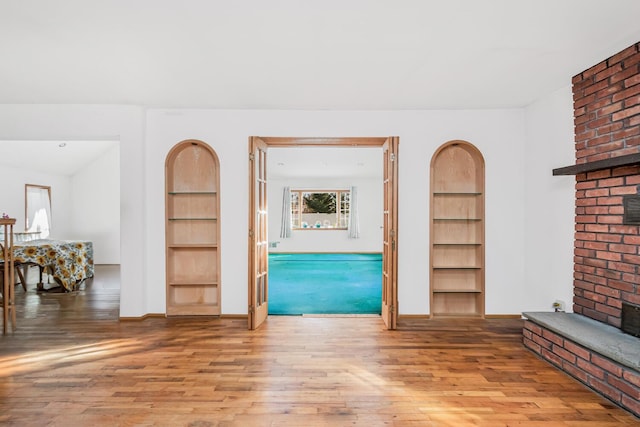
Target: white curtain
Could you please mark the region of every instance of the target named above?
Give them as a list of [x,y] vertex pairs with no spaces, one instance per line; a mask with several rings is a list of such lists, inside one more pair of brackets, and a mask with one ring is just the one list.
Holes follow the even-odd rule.
[[40,232],[39,238],[45,238],[49,236],[51,228],[51,205],[49,188],[46,188],[34,186],[27,186],[26,189],[27,218],[28,230],[30,232]]
[[358,202],[357,186],[352,186],[350,189],[350,205],[349,224],[348,228],[349,232],[349,238],[355,239],[359,238],[360,232],[359,225]]
[[291,237],[291,233],[292,229],[291,224],[291,195],[289,186],[285,186],[283,189],[283,193],[282,214],[280,237],[283,238],[287,238]]

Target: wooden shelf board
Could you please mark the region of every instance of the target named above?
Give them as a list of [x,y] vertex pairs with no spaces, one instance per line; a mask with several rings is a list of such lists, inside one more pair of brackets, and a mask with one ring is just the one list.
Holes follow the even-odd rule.
[[185,282],[175,281],[169,281],[169,285],[171,286],[184,287],[214,287],[218,285],[218,281],[189,281]]
[[461,317],[470,318],[468,317],[477,318],[481,318],[484,316],[480,313],[476,312],[470,313],[466,313],[463,312],[459,313],[433,313],[432,316],[437,317],[446,317],[457,318]]
[[201,316],[220,316],[220,306],[216,303],[208,303],[172,303],[172,306],[167,311],[167,317]]
[[[189,314],[182,313],[178,313],[166,314],[169,316],[181,316],[198,315],[202,313],[200,312],[206,311],[210,311],[210,309],[214,307],[218,307],[217,303],[210,302],[198,303],[194,303],[190,302],[186,303],[172,302],[172,306],[175,307],[186,308],[190,307],[194,309],[197,309],[198,313],[187,313]],[[219,313],[208,313],[211,315],[216,315]]]
[[434,196],[446,196],[450,195],[455,196],[476,196],[484,194],[480,192],[433,192]]
[[434,294],[435,293],[466,293],[475,294],[483,292],[481,290],[461,289],[433,289]]
[[168,218],[169,221],[217,221],[217,218],[208,218],[205,217],[201,218]]
[[184,244],[170,244],[166,246],[170,249],[178,250],[183,249],[217,249],[219,245],[215,244],[203,243],[204,244],[190,243],[186,243]]
[[435,242],[432,244],[435,246],[482,246],[482,243],[465,243],[445,242],[443,243]]
[[479,222],[483,220],[479,218],[434,218],[434,221],[460,221],[475,222]]
[[572,165],[554,169],[552,170],[553,176],[570,175],[578,175],[576,174],[591,172],[599,170],[640,164],[640,153],[636,153],[634,154],[624,155],[596,161]]
[[479,270],[483,268],[484,267],[476,266],[433,266],[434,271],[435,270]]
[[171,195],[215,195],[218,193],[215,191],[169,191],[168,194]]

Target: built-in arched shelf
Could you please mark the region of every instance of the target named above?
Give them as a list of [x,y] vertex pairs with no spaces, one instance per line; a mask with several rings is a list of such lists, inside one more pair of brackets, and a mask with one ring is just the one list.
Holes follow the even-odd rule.
[[484,317],[484,271],[484,158],[476,147],[465,141],[456,140],[445,143],[434,154],[431,162],[430,223],[430,287],[431,291],[430,312],[432,316],[463,316]]
[[217,315],[221,314],[220,301],[220,249],[219,240],[220,232],[219,209],[219,160],[213,149],[201,141],[195,140],[187,140],[179,143],[171,149],[167,156],[165,165],[166,203],[166,315]]

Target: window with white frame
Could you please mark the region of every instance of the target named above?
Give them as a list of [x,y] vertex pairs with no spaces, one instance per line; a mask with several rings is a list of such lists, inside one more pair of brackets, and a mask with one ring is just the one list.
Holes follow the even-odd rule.
[[348,227],[350,207],[350,190],[311,190],[291,189],[291,217],[292,229],[301,230],[312,230],[323,229],[346,230]]
[[25,184],[25,211],[26,215],[25,222],[25,227],[26,231],[39,233],[39,238],[45,238],[49,237],[51,230],[51,187],[47,186]]

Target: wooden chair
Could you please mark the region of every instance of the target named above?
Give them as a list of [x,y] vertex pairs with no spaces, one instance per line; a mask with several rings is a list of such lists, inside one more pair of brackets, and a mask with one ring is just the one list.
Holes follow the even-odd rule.
[[[27,285],[22,269],[24,267],[23,264],[14,260],[14,264],[16,276],[17,277],[25,292],[27,291]],[[2,273],[4,270],[4,264],[3,260],[0,264],[0,280],[3,280],[4,275]],[[4,248],[0,242],[0,252],[3,252]],[[2,291],[0,287],[0,294]]]

